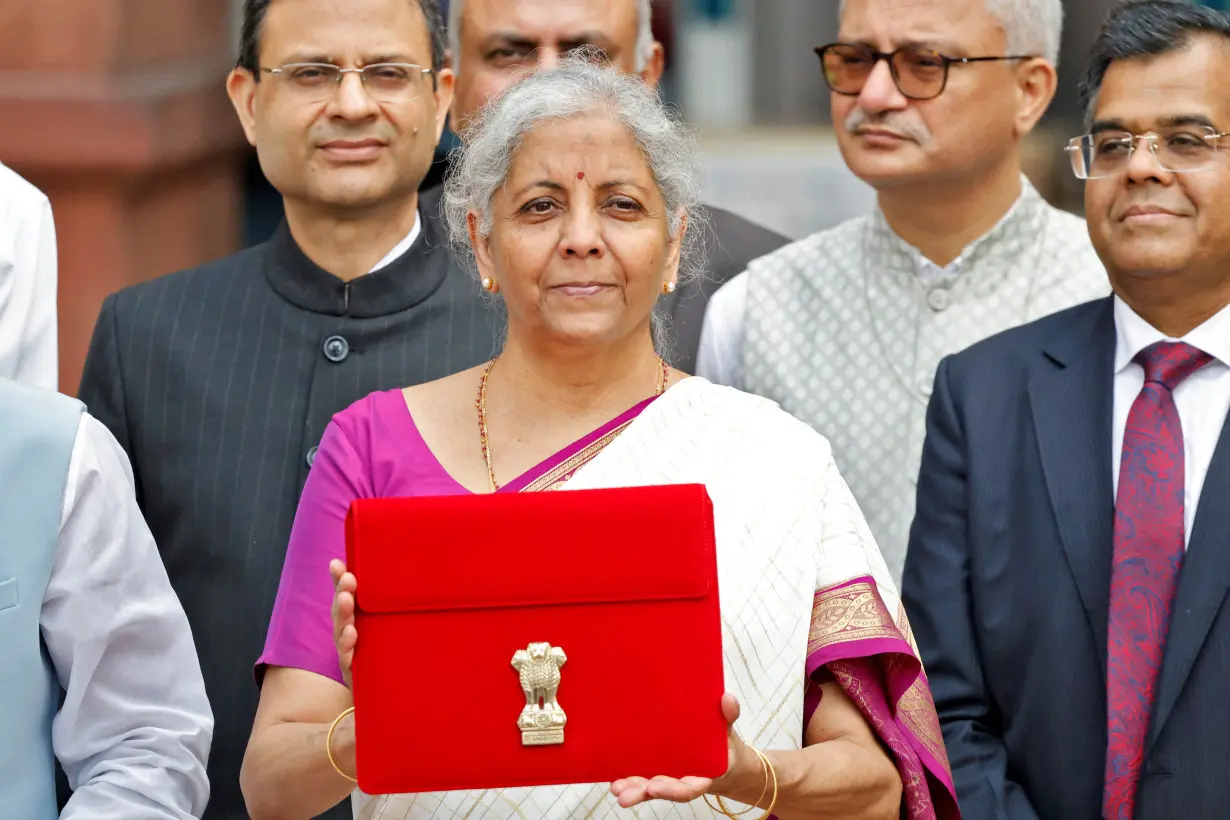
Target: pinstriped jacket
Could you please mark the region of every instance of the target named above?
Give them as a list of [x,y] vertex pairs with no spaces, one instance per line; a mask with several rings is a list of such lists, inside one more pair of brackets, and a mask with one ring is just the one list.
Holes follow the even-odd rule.
[[[79,396],[120,441],[132,461],[141,507],[160,547],[169,575],[191,621],[216,722],[210,772],[213,795],[206,819],[246,818],[238,776],[258,697],[250,669],[261,652],[297,504],[318,440],[332,415],[371,392],[433,380],[479,364],[494,354],[500,335],[500,318],[481,298],[477,282],[444,247],[438,190],[421,194],[422,233],[410,250],[390,265],[346,284],[309,261],[283,226],[269,242],[227,258],[129,288],[107,298],[95,329]],[[348,807],[326,816],[350,817]]]

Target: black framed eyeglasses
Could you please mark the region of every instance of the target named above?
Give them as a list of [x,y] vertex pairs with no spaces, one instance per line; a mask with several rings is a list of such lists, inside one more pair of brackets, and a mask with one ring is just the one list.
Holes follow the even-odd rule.
[[1021,55],[966,57],[951,57],[929,49],[917,46],[907,46],[892,52],[880,52],[868,46],[859,44],[834,43],[814,49],[820,58],[826,83],[833,92],[848,96],[858,96],[880,60],[887,60],[896,88],[908,99],[919,101],[933,99],[945,90],[951,66],[975,63],[1032,59],[1035,55]]

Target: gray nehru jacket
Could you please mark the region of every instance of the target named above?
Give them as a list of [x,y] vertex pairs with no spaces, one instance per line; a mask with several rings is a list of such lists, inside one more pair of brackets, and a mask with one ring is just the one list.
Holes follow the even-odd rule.
[[770,398],[830,439],[841,470],[861,506],[896,582],[900,583],[915,500],[928,401],[939,359],[1000,331],[1109,293],[1108,278],[1090,243],[1084,220],[1049,206],[1026,180],[1020,200],[996,227],[970,245],[948,269],[931,264],[892,231],[879,210],[790,245],[754,263],[712,299],[701,345],[699,375]]

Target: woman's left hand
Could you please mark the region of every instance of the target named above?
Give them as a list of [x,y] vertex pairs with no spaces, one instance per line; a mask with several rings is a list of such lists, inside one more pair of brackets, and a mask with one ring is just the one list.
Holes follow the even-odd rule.
[[739,787],[753,778],[757,787],[764,775],[759,759],[733,729],[741,708],[736,698],[728,693],[722,696],[721,708],[728,724],[729,760],[727,772],[719,778],[689,777],[677,778],[658,776],[652,778],[628,777],[611,783],[611,792],[618,800],[620,806],[626,808],[652,800],[665,800],[680,803],[690,802],[706,794],[728,794],[734,791],[744,791]]

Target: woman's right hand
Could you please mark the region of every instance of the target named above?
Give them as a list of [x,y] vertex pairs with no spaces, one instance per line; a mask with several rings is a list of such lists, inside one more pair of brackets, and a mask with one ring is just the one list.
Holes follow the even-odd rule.
[[351,670],[354,649],[357,639],[357,632],[354,615],[355,609],[355,591],[357,587],[357,581],[354,575],[346,571],[346,567],[343,561],[335,559],[330,562],[329,571],[335,585],[335,594],[332,607],[333,635],[345,685],[352,689]]

